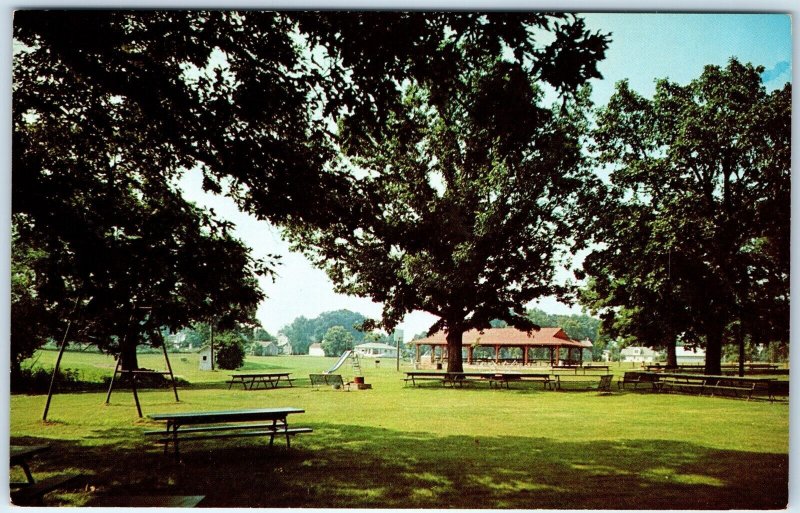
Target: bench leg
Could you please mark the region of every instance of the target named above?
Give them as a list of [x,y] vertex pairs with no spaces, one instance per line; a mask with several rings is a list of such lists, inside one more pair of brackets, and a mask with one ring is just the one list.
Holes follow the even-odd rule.
[[35,479],[33,477],[27,462],[23,461],[20,464],[25,474],[27,481],[28,484],[33,484],[35,483]]

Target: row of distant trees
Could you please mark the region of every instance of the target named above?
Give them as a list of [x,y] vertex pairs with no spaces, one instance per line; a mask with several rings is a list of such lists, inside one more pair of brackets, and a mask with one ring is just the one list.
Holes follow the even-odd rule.
[[[590,102],[589,80],[601,77],[597,67],[611,41],[610,35],[587,30],[580,16],[556,13],[113,11],[20,11],[14,18],[12,262],[12,368],[47,338],[89,341],[120,357],[124,368],[137,368],[136,346],[163,344],[162,329],[175,331],[196,322],[213,322],[221,331],[253,323],[255,308],[264,298],[256,277],[275,273],[274,258],[254,259],[226,221],[185,201],[173,183],[188,168],[202,171],[204,190],[231,196],[244,211],[280,226],[291,244],[328,273],[338,292],[369,298],[383,305],[382,318],[363,322],[365,332],[379,327],[390,333],[409,311],[424,310],[439,318],[430,331],[444,330],[450,350],[449,371],[461,370],[461,336],[467,329],[487,329],[495,319],[526,331],[537,326],[525,309],[532,300],[554,295],[583,304],[602,318],[604,333],[671,350],[678,339],[707,348],[706,371],[718,373],[724,344],[734,342],[743,356],[747,342],[788,343],[791,87],[766,91],[758,68],[732,59],[727,67],[711,66],[687,85],[661,80],[652,99],[643,98],[621,83],[607,105],[597,109]],[[588,253],[577,276],[587,286],[579,291],[555,281],[556,272],[581,250]],[[326,332],[307,334],[301,321],[296,342],[301,350]]]

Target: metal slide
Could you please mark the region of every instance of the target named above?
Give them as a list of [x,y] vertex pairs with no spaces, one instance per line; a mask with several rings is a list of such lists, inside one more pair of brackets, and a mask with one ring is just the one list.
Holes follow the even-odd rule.
[[351,356],[352,350],[346,350],[341,356],[334,366],[327,370],[322,373],[325,374],[329,374],[334,372],[342,366],[346,360]]

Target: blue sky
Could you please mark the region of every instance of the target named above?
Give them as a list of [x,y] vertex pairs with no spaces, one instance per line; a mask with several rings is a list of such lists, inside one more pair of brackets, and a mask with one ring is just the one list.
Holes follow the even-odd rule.
[[[598,66],[605,79],[593,82],[593,96],[596,104],[603,105],[613,92],[614,82],[628,78],[632,87],[645,96],[653,95],[655,79],[666,78],[684,84],[700,75],[705,65],[711,64],[724,66],[733,55],[742,61],[764,66],[770,79],[767,87],[776,88],[791,80],[792,42],[790,16],[781,14],[759,15],[727,14],[623,14],[596,13],[584,15],[589,28],[612,33],[612,42],[605,60]],[[367,299],[342,296],[334,293],[332,285],[323,272],[312,267],[301,255],[290,253],[276,230],[268,225],[237,212],[230,199],[207,196],[200,191],[198,173],[187,175],[182,184],[188,198],[209,206],[238,224],[238,236],[251,245],[257,257],[276,252],[283,255],[283,263],[278,270],[279,276],[276,281],[262,280],[262,285],[269,298],[259,308],[257,315],[266,329],[273,333],[299,316],[314,317],[325,311],[347,308],[371,316],[379,316],[381,308]],[[418,311],[409,315],[401,325],[407,340],[415,334],[426,330],[437,318]],[[547,297],[538,306],[553,313],[578,313],[581,309],[566,307]]]
[[711,64],[724,66],[732,56],[742,61],[764,66],[769,79],[768,87],[778,87],[791,80],[792,41],[790,16],[786,14],[755,15],[751,14],[650,14],[593,13],[583,15],[589,28],[611,33],[612,40],[604,60],[598,66],[605,80],[593,82],[593,98],[597,104],[605,103],[613,91],[613,84],[626,77],[634,89],[648,97],[654,93],[654,79],[666,78],[679,83],[687,83],[701,74],[704,66]]

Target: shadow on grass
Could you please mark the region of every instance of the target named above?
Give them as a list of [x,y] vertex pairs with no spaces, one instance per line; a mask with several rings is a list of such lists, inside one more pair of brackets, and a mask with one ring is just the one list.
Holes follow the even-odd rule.
[[[87,483],[105,495],[206,495],[202,506],[218,507],[396,508],[633,509],[785,509],[788,499],[788,455],[719,450],[675,441],[554,441],[533,433],[528,437],[440,436],[337,424],[311,424],[315,432],[295,438],[291,449],[251,439],[186,442],[182,447],[183,457],[179,463],[156,446],[142,443],[141,427],[93,432],[81,445],[36,438],[16,439],[11,443],[50,443],[56,449],[36,462],[35,472],[54,472],[68,468],[88,474]],[[66,500],[78,506],[90,498],[90,493],[67,495]],[[132,440],[131,444],[95,445],[106,440]]]

